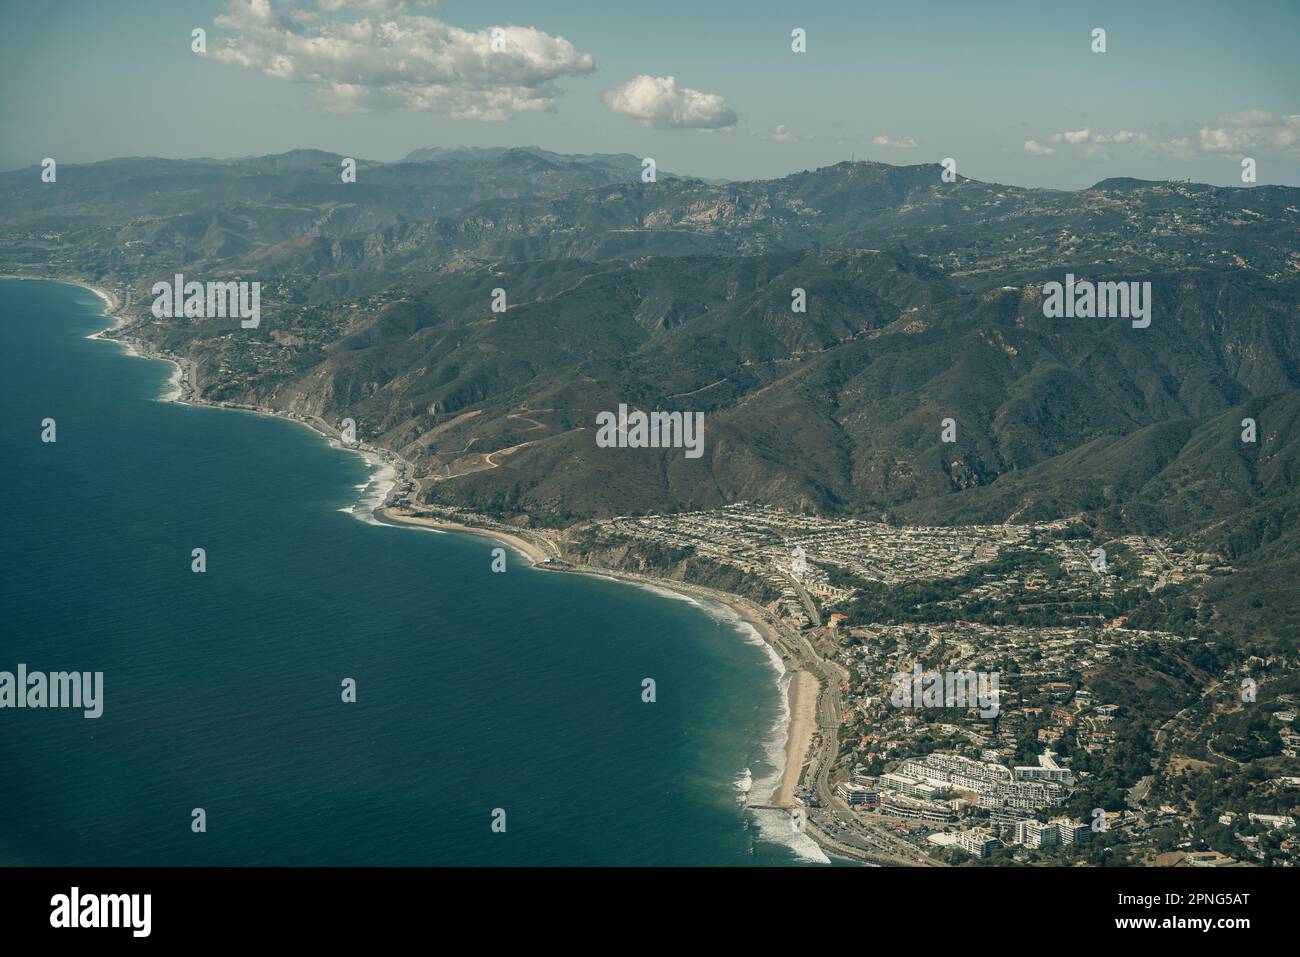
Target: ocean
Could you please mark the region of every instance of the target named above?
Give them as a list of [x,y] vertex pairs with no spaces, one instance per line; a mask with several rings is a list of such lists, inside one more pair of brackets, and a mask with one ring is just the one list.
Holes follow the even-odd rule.
[[[0,280],[0,382],[6,490],[0,501],[0,672],[103,672],[103,716],[90,720],[78,709],[0,708],[0,865],[778,865],[826,860],[779,812],[744,811],[743,790],[771,788],[782,760],[784,703],[770,651],[724,608],[601,578],[536,571],[512,550],[505,573],[491,572],[493,542],[479,537],[376,524],[368,511],[382,491],[374,466],[300,425],[271,417],[164,401],[174,367],[89,336],[109,325],[100,298],[84,288],[52,282]],[[642,680],[656,680],[657,701],[642,702]],[[191,571],[195,548],[205,550],[206,572]],[[342,701],[344,679],[356,681],[356,702]],[[55,420],[55,442],[41,441],[46,418]],[[200,807],[207,830],[191,828]]]

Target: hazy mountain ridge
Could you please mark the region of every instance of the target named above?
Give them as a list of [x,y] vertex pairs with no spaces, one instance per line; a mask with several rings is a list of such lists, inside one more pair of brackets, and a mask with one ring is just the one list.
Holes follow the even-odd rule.
[[[0,205],[9,262],[30,264],[67,254],[78,268],[121,275],[171,271],[186,262],[229,273],[259,269],[317,277],[361,271],[417,272],[538,259],[631,259],[639,256],[742,255],[833,246],[899,248],[974,286],[1036,278],[1043,269],[1243,266],[1278,280],[1300,271],[1295,245],[1300,190],[1278,187],[1226,189],[1178,183],[1145,183],[1073,193],[999,186],[965,179],[943,184],[938,165],[895,167],[872,163],[843,163],[770,181],[720,184],[670,177],[644,184],[634,169],[583,156],[568,160],[530,148],[476,153],[452,150],[424,163],[359,165],[357,183],[340,182],[338,155],[312,151],[235,161],[130,160],[63,168],[58,184],[42,184],[36,169],[0,174]],[[202,234],[224,214],[235,218],[224,246],[202,241]],[[171,219],[180,219],[184,227],[154,248]]]

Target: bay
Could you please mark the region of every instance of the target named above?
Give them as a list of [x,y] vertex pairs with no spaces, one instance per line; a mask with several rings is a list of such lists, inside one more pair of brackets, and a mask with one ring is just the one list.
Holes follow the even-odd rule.
[[[744,781],[771,778],[781,741],[781,700],[767,651],[733,623],[699,605],[607,579],[536,571],[511,551],[507,573],[492,573],[490,540],[358,522],[372,470],[357,454],[332,447],[305,427],[273,417],[160,401],[173,367],[88,337],[110,323],[90,290],[55,282],[4,280],[0,282],[0,384],[5,485],[0,512],[0,669],[103,671],[104,716],[90,721],[77,710],[0,709],[0,865],[783,865],[821,858],[809,841],[740,807]],[[191,572],[193,548],[206,549],[207,572]],[[41,421],[57,422],[57,442],[41,443]],[[357,681],[356,704],[341,701],[343,679]],[[657,702],[640,700],[645,676],[657,682]],[[207,812],[206,833],[190,830],[194,808]],[[506,833],[490,830],[495,808],[506,810]]]

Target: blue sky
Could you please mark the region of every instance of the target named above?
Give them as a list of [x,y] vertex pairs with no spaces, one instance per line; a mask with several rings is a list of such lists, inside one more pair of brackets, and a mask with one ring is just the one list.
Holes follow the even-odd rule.
[[[432,5],[386,0],[271,0],[274,13],[306,12],[307,18],[266,21],[251,6],[224,29],[213,22],[231,6],[226,0],[0,0],[0,169],[32,165],[49,155],[67,164],[135,154],[171,157],[260,155],[308,146],[387,162],[425,145],[535,145],[560,152],[624,152],[655,157],[661,169],[729,179],[772,177],[856,157],[907,165],[955,157],[960,174],[1003,183],[1078,188],[1116,174],[1239,185],[1242,156],[1256,159],[1259,182],[1300,185],[1300,75],[1294,54],[1300,15],[1298,2],[965,2],[783,2],[579,0],[448,0]],[[399,53],[340,37],[361,21],[392,22],[417,45]],[[485,44],[492,26],[535,28],[504,35],[506,57],[461,57],[466,45]],[[323,27],[337,45],[327,54],[304,54]],[[208,56],[190,53],[190,30],[208,30]],[[792,53],[790,33],[797,26],[807,31],[807,53]],[[1106,29],[1107,52],[1091,52],[1091,30]],[[280,77],[262,72],[275,61]]]

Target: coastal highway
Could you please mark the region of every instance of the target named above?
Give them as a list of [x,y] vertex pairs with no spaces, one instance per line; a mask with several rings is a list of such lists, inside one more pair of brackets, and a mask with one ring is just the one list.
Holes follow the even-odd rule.
[[795,578],[788,579],[794,588],[813,627],[818,628],[822,623],[816,603],[808,591],[803,587],[802,582]]
[[793,655],[802,666],[817,676],[821,687],[818,708],[819,732],[803,782],[812,782],[821,807],[808,807],[807,833],[824,848],[836,854],[866,863],[908,866],[948,866],[930,857],[915,845],[891,832],[882,824],[862,813],[853,811],[846,802],[835,795],[830,780],[830,772],[838,753],[838,733],[842,720],[841,676],[836,665],[817,654],[805,634],[782,629],[781,634]]

